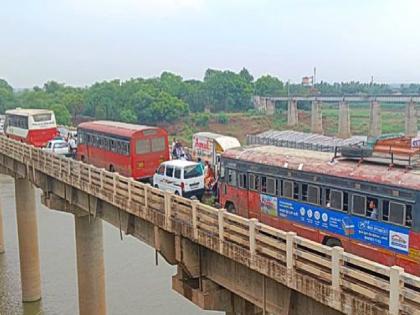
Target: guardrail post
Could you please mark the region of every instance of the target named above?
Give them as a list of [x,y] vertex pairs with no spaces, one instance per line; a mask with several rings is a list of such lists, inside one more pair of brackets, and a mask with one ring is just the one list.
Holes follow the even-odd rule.
[[332,271],[331,269],[332,275],[332,283],[333,295],[334,303],[340,303],[341,289],[341,268],[343,264],[343,259],[344,249],[340,247],[337,246],[332,248],[331,256],[332,262],[331,260],[332,267],[331,265]]
[[225,209],[219,209],[218,212],[218,225],[219,243],[219,252],[222,253],[223,253],[224,235],[224,215],[226,211]]
[[145,184],[147,185],[144,185],[144,205],[146,212],[148,208],[148,201],[149,185]]
[[390,269],[390,281],[389,304],[389,314],[392,315],[397,315],[399,314],[400,306],[401,291],[403,284],[401,277],[401,276],[404,271],[404,269],[400,267],[396,266],[392,266]]
[[172,197],[172,193],[168,191],[165,191],[164,194],[164,201],[165,219],[166,227],[170,232],[172,229],[171,215],[172,209],[171,205]]
[[113,201],[115,204],[115,198],[117,194],[117,173],[113,173]]
[[287,232],[286,237],[286,264],[288,276],[287,281],[289,286],[291,286],[293,279],[293,274],[295,263],[295,239],[297,234],[294,232]]
[[197,200],[193,200],[191,201],[192,209],[192,222],[194,239],[197,240],[198,240],[198,219],[197,208],[199,204],[199,201]]
[[253,218],[249,220],[249,248],[251,256],[251,266],[255,265],[256,244],[256,226],[258,222],[259,221],[255,218]]

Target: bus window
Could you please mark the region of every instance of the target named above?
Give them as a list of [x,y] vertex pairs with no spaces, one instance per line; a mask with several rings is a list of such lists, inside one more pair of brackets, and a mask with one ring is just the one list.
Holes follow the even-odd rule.
[[331,208],[338,210],[343,210],[343,192],[341,191],[335,190],[331,190],[330,193],[330,202]]
[[406,205],[406,213],[405,224],[407,227],[411,227],[412,225],[412,206],[410,205]]
[[353,195],[353,202],[352,213],[359,215],[365,216],[366,214],[366,198],[365,196],[357,195]]
[[370,197],[368,197],[366,203],[366,216],[372,219],[378,219],[378,199]]
[[258,191],[259,189],[259,176],[254,174],[250,174],[249,177],[249,189],[254,191]]
[[166,176],[170,177],[174,177],[173,176],[174,167],[169,165],[167,165],[166,168]]
[[266,193],[267,191],[267,178],[265,176],[261,176],[261,191],[262,193]]
[[303,201],[307,201],[308,199],[308,184],[303,184],[301,185],[302,189],[302,199]]
[[298,200],[299,198],[299,184],[296,182],[295,181],[293,186],[294,188],[294,193],[293,195],[294,199]]
[[267,178],[266,181],[266,190],[267,194],[274,195],[276,195],[276,180],[273,178]]
[[149,141],[148,139],[142,140],[137,140],[136,145],[136,154],[143,154],[150,153],[150,148]]
[[238,176],[239,182],[239,184],[238,182],[240,188],[247,189],[247,174],[241,173],[240,172]]
[[233,185],[231,186],[236,186],[237,184],[237,182],[236,171],[232,170],[229,169],[228,172],[228,184]]
[[223,164],[220,169],[220,179],[224,179],[225,177],[225,168]]
[[308,188],[308,202],[311,203],[319,205],[320,203],[320,188],[316,186],[312,185],[309,185]]
[[293,183],[292,181],[284,180],[283,183],[283,196],[287,198],[293,199]]
[[163,137],[157,137],[159,138],[155,138],[151,139],[151,151],[154,152],[160,152],[165,150],[165,138]]
[[404,204],[399,203],[391,201],[390,203],[389,212],[389,222],[401,225],[405,224],[404,223],[404,213],[405,208]]
[[382,203],[382,220],[385,221],[389,221],[389,202],[388,200],[384,200]]
[[180,179],[181,179],[181,169],[177,167],[175,169],[174,176],[175,178]]
[[282,194],[282,189],[283,181],[281,179],[277,179],[276,184],[276,194],[277,196],[281,196]]
[[343,210],[346,212],[348,212],[349,208],[349,197],[347,192],[343,192]]

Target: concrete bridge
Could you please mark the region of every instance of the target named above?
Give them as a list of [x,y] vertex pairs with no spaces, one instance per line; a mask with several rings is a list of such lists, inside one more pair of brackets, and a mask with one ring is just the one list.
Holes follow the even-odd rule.
[[321,103],[334,103],[338,104],[339,115],[338,128],[338,137],[343,138],[349,138],[351,135],[350,110],[350,103],[370,103],[369,129],[368,136],[377,136],[381,135],[381,114],[380,103],[401,103],[406,104],[405,115],[405,134],[409,136],[417,136],[417,114],[416,105],[420,100],[420,95],[405,96],[401,95],[388,95],[386,96],[314,96],[302,97],[298,96],[286,97],[270,97],[254,96],[254,107],[269,114],[274,114],[276,101],[281,101],[288,102],[288,126],[292,127],[298,125],[298,112],[297,103],[303,101],[312,102],[311,119],[311,132],[316,133],[323,134],[322,116]]
[[[87,164],[53,155],[35,148],[0,136],[0,172],[15,178],[17,215],[22,289],[22,298],[25,303],[41,299],[39,252],[38,248],[36,208],[34,198],[34,186],[42,189],[42,202],[51,209],[65,212],[74,217],[75,222],[79,305],[81,315],[106,315],[105,285],[102,231],[102,225],[104,221],[118,228],[120,232],[130,235],[151,246],[170,264],[178,265],[177,274],[172,277],[172,288],[203,309],[224,311],[228,314],[367,314],[375,315],[420,314],[420,278],[406,273],[399,267],[387,267],[345,252],[339,247],[330,248],[298,236],[294,233],[281,231],[260,223],[255,219],[244,218],[169,193]],[[0,251],[4,241],[0,238]],[[3,231],[0,223],[0,237]]]

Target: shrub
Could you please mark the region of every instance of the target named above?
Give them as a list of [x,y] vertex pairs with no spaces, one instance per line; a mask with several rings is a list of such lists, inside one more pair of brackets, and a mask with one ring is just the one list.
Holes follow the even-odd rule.
[[229,122],[229,118],[227,114],[223,112],[220,112],[217,116],[217,122],[223,124],[228,124]]
[[209,119],[210,117],[209,113],[197,113],[193,118],[194,123],[198,126],[208,126]]

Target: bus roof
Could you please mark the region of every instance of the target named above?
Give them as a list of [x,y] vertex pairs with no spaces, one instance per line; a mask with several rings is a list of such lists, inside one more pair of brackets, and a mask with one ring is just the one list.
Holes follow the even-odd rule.
[[85,122],[78,125],[79,129],[80,128],[97,131],[102,133],[106,133],[120,136],[129,137],[133,136],[135,133],[146,130],[163,130],[163,129],[151,126],[139,125],[120,122],[110,121],[93,121],[91,122]]
[[420,190],[420,172],[415,170],[408,170],[401,168],[393,168],[389,169],[388,166],[369,163],[365,163],[358,164],[357,162],[339,159],[331,162],[333,155],[328,153],[271,146],[251,146],[247,147],[229,149],[223,153],[223,157],[227,158],[256,163],[319,174],[352,179],[416,190]]
[[31,109],[17,108],[15,109],[8,110],[7,109],[6,114],[10,115],[29,116],[35,115],[38,114],[48,114],[53,112],[53,111],[46,109]]

